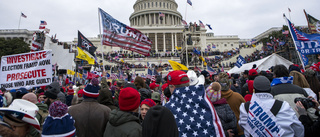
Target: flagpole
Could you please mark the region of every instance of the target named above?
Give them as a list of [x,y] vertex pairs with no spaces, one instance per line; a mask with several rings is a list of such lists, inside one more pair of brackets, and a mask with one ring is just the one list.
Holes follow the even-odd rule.
[[[294,43],[295,47],[296,50],[302,65],[304,70],[305,70],[305,67],[303,61],[299,52],[297,48],[296,43],[294,39],[293,34],[290,28],[289,23],[287,17],[286,20],[289,30],[291,34],[292,39]],[[284,17],[286,17],[285,14]],[[291,21],[291,23],[292,23],[292,22]]]
[[21,13],[22,13],[21,11],[20,15],[18,27],[19,30],[20,28],[21,17]]
[[290,15],[291,11],[291,10],[288,6],[289,16],[290,21],[292,21],[291,18],[291,13]]
[[187,8],[188,4],[187,6],[188,3],[186,3],[186,5],[185,16],[185,20],[187,23],[187,15],[186,17],[187,12]]
[[98,9],[98,13],[99,25],[99,29],[100,37],[101,47],[102,61],[102,67],[104,72],[104,62],[103,64],[104,60],[104,56],[103,52],[104,54],[103,49],[103,44],[102,40],[101,27],[100,14],[99,7]]

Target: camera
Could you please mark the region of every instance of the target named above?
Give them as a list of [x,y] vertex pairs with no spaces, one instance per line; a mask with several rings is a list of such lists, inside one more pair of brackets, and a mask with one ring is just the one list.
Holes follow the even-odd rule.
[[310,108],[315,107],[315,104],[312,100],[312,98],[308,98],[298,97],[299,98],[295,98],[294,101],[296,104],[299,100],[305,108],[306,109]]

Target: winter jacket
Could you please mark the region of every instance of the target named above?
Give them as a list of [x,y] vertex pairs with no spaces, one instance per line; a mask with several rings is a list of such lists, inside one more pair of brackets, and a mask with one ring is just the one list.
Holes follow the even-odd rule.
[[99,103],[107,106],[112,110],[118,108],[114,105],[114,101],[112,97],[112,93],[109,89],[109,86],[108,86],[106,81],[102,81],[101,86],[101,90],[99,90],[99,95],[98,99],[97,99]]
[[237,133],[237,121],[236,117],[234,113],[231,109],[225,98],[223,98],[217,101],[212,103],[213,104],[216,111],[218,115],[224,130],[225,136],[228,137],[229,137],[227,130],[232,129],[234,133]]
[[313,122],[307,115],[300,115],[299,119],[303,125],[305,129],[305,137],[316,137],[320,135],[320,118],[319,116],[317,120]]
[[[286,83],[284,84],[279,84],[271,87],[271,94],[273,95],[274,99],[278,99],[279,100],[288,102],[292,109],[295,111],[296,104],[294,103],[294,99],[298,97],[308,97],[308,95],[304,89],[298,86],[292,84]],[[299,114],[296,112],[297,117],[299,117]]]
[[98,103],[96,99],[90,98],[88,98],[83,100],[80,104],[74,105],[69,108],[69,113],[73,118],[75,120],[75,124],[74,124],[77,130],[76,134],[77,136],[78,137],[102,137],[108,121],[109,119],[110,108],[104,105]]
[[48,115],[49,115],[48,107],[47,104],[39,103],[36,104],[36,105],[39,109],[38,113],[37,113],[36,117],[38,120],[41,126],[41,130],[42,129],[43,123]]
[[[227,101],[231,109],[234,113],[237,119],[238,122],[239,119],[240,112],[239,108],[241,104],[245,102],[244,98],[238,93],[234,92],[230,89],[227,91],[221,91],[221,98],[225,98]],[[243,133],[243,132],[240,128],[238,124],[237,123],[238,135],[242,135]]]
[[[298,119],[293,110],[290,106],[286,101],[283,101],[282,105],[279,111],[276,116],[277,122],[281,128],[285,131],[282,137],[303,137],[304,135],[304,128],[300,121]],[[275,101],[270,93],[256,93],[256,96],[263,102],[265,107],[264,109],[269,110],[271,109]],[[240,117],[239,124],[242,129],[247,123],[248,113],[245,109],[244,104],[243,102],[240,107]],[[250,133],[245,130],[244,129],[245,136],[250,136]]]
[[106,137],[142,137],[142,128],[140,124],[139,125],[139,121],[138,117],[128,112],[125,112],[118,109],[114,109],[116,110],[112,110],[110,114],[110,118],[106,128],[103,136]]

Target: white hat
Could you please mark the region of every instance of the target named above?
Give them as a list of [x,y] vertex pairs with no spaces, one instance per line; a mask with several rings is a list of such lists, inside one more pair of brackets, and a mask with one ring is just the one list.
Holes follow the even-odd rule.
[[39,108],[34,104],[26,100],[20,99],[14,99],[12,103],[8,108],[0,108],[0,111],[5,112],[5,113],[10,115],[27,123],[34,127],[38,130],[38,133],[40,130],[40,125],[37,119],[36,120],[36,115],[39,110]]
[[198,82],[199,81],[197,76],[195,72],[192,70],[188,70],[187,75],[190,81],[189,80],[189,85],[192,86],[192,85],[196,85]]
[[199,79],[198,85],[204,85],[205,81],[205,77],[202,75],[201,74],[198,78],[198,81]]

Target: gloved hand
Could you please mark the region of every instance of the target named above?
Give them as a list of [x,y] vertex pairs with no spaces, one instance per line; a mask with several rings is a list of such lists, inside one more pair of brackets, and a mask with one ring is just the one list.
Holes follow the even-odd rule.
[[306,110],[300,101],[299,100],[296,104],[296,108],[295,109],[299,114],[300,115],[307,115],[307,111]]

